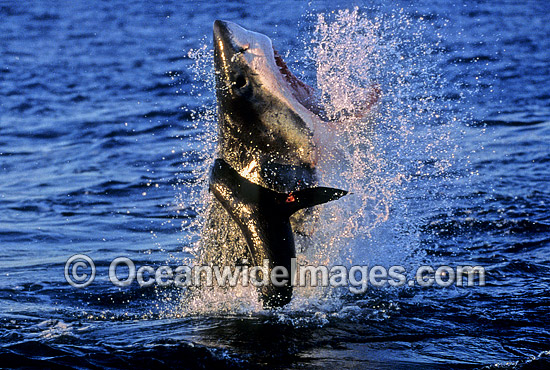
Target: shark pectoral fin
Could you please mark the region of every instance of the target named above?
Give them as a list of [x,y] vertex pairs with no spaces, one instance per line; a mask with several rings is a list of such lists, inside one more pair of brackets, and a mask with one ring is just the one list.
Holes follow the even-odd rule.
[[[246,204],[255,208],[262,212],[271,212],[276,209],[289,216],[301,209],[311,207],[331,201],[336,200],[349,193],[344,190],[327,187],[320,187],[308,188],[288,193],[280,193],[253,183],[243,177],[222,159],[216,159],[211,172],[210,183],[210,188],[218,199],[231,214],[241,209],[241,204]],[[275,207],[275,209],[270,209],[270,207]]]
[[349,193],[344,190],[326,187],[316,187],[314,188],[309,188],[289,193],[288,193],[284,202],[289,214],[290,215],[301,209],[306,208],[336,200]]

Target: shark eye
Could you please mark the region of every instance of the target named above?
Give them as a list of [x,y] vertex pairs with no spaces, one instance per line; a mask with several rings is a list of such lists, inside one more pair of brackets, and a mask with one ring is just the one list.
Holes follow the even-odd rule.
[[242,88],[243,87],[247,84],[247,82],[246,78],[242,75],[238,75],[235,80],[234,83],[234,87],[238,89]]

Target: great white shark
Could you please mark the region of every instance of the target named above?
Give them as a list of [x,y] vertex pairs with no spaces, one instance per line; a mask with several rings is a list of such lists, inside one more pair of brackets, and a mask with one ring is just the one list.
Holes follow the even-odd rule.
[[[318,186],[317,166],[325,143],[331,134],[326,122],[320,119],[321,111],[315,103],[313,89],[294,76],[274,49],[271,40],[265,35],[247,30],[232,22],[216,20],[213,27],[214,39],[214,61],[218,110],[218,144],[217,157],[211,171],[209,187],[214,195],[215,203],[210,211],[208,223],[212,234],[221,234],[224,227],[237,227],[242,234],[251,263],[255,266],[262,266],[264,259],[268,260],[270,269],[280,266],[290,272],[292,260],[296,255],[293,233],[308,218],[308,211],[299,211],[343,197],[347,192],[343,190]],[[286,283],[274,285],[270,282],[259,290],[264,307],[282,306],[291,301],[292,287],[289,279]],[[229,238],[222,239],[218,236],[218,247],[231,249]]]

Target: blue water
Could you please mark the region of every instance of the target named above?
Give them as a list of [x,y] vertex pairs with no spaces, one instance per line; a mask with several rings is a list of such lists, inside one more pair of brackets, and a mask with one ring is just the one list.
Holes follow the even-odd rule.
[[[170,297],[181,294],[176,288],[160,294],[154,288],[116,288],[107,281],[107,268],[113,258],[127,255],[137,264],[157,266],[187,257],[189,226],[198,215],[187,198],[207,160],[196,151],[203,128],[190,112],[203,112],[214,103],[214,91],[195,80],[188,51],[210,43],[212,22],[220,17],[269,35],[284,54],[300,55],[313,28],[314,14],[337,9],[329,2],[270,2],[247,5],[236,3],[85,1],[33,2],[1,1],[0,12],[0,368],[324,368],[409,369],[550,369],[550,72],[550,4],[540,1],[473,2],[346,3],[337,8],[358,6],[369,16],[402,14],[421,27],[426,44],[440,40],[427,61],[444,79],[440,109],[459,118],[452,126],[442,125],[450,134],[456,162],[438,186],[421,176],[408,182],[406,197],[415,229],[406,233],[425,260],[435,263],[483,265],[487,270],[486,287],[405,289],[395,294],[373,289],[363,295],[343,297],[336,309],[313,311],[186,314],[186,306],[175,310]],[[75,289],[66,282],[63,272],[65,261],[77,252],[91,256],[98,267],[98,279],[86,289]],[[307,66],[291,59],[289,65],[308,75]],[[403,45],[406,53],[415,54],[414,45]],[[430,122],[430,132],[437,132],[438,122]]]

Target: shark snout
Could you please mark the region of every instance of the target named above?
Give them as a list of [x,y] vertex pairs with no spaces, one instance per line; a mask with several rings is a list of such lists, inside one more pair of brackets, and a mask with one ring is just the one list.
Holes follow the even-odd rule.
[[213,30],[215,39],[224,40],[224,39],[228,39],[230,35],[230,32],[226,21],[218,20],[214,21]]
[[232,44],[232,40],[231,33],[226,21],[216,20],[213,27],[214,39],[214,45],[215,49],[226,54],[229,50],[227,49],[233,49]]
[[247,30],[236,24],[230,21],[216,20],[213,27],[214,39],[215,44],[214,47],[221,51],[222,49],[226,55],[233,53],[239,53],[248,50],[258,34]]

